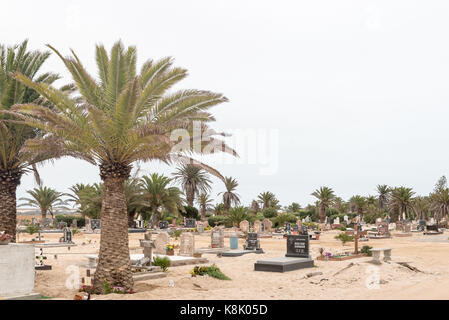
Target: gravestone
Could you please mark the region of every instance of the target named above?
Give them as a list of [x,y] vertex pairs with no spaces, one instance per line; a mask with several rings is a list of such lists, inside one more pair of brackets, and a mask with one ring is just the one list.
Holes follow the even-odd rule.
[[91,219],[90,221],[90,225],[92,230],[101,229],[101,220],[99,219]]
[[287,238],[287,252],[285,256],[287,257],[310,258],[309,251],[309,236],[307,235],[288,235]]
[[66,228],[67,228],[67,223],[65,222],[59,222],[58,225],[58,229],[62,230]]
[[169,225],[168,222],[169,221],[160,221],[159,224],[159,228],[162,229],[167,229]]
[[246,220],[244,220],[240,222],[239,227],[242,232],[249,232],[249,222]]
[[334,223],[332,224],[338,224],[336,225],[340,224],[340,220],[339,217],[337,217],[334,219]]
[[411,223],[408,223],[404,225],[404,230],[402,230],[406,233],[410,233],[411,231],[411,227],[412,227]]
[[197,228],[199,233],[203,233],[204,231],[204,224],[202,223],[198,223]]
[[261,233],[262,230],[261,223],[259,220],[256,220],[253,225],[254,229],[254,232],[259,233]]
[[427,220],[419,220],[418,223],[418,225],[417,229],[421,231],[424,231],[426,227],[427,222],[425,221]]
[[77,228],[77,219],[73,219],[72,222],[71,227],[73,228]]
[[224,232],[223,228],[219,227],[215,227],[212,229],[211,236],[211,247],[214,248],[224,248]]
[[272,230],[272,221],[266,218],[265,218],[262,223],[264,227],[264,232],[271,232]]
[[49,218],[45,218],[43,222],[44,227],[51,227],[49,226],[53,225],[53,219]]
[[195,249],[195,244],[194,235],[190,232],[184,232],[181,234],[180,241],[180,248],[179,255],[182,256],[187,256],[192,257],[194,253]]
[[378,226],[377,228],[378,232],[378,234],[383,235],[389,235],[389,223],[385,222],[381,222]]
[[308,216],[305,218],[305,222],[308,223],[310,222],[310,216]]
[[66,243],[73,243],[72,240],[72,231],[68,228],[67,227],[63,229],[63,237],[61,238],[61,242]]
[[169,236],[167,232],[161,232],[157,234],[154,241],[155,248],[154,253],[159,254],[166,254],[166,246],[169,242]]
[[299,232],[300,228],[300,226],[296,224],[296,225],[293,226],[293,231],[298,232]]
[[258,238],[258,234],[256,233],[248,233],[248,234],[245,246],[245,250],[261,250],[260,246],[260,242]]
[[343,218],[345,223],[348,224],[349,222],[349,218],[346,214]]
[[286,222],[284,226],[284,231],[289,232],[291,231],[291,224],[290,222]]
[[303,235],[308,235],[308,228],[305,226],[301,226],[301,229],[300,234]]
[[185,228],[195,228],[196,226],[196,219],[190,218],[189,218],[185,220]]

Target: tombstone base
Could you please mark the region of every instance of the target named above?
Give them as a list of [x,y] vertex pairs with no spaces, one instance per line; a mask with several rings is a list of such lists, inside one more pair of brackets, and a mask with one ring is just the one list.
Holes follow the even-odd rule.
[[262,249],[257,249],[259,250],[233,250],[222,252],[222,257],[232,257],[241,256],[245,254],[251,253],[262,254],[264,253]]
[[50,265],[36,265],[35,268],[35,270],[39,271],[44,270],[52,270],[52,266]]
[[278,258],[273,258],[265,260],[261,260],[257,261],[254,265],[254,270],[257,271],[280,272],[284,272],[296,270],[306,268],[310,268],[314,267],[314,260],[310,258],[285,257],[280,257]]

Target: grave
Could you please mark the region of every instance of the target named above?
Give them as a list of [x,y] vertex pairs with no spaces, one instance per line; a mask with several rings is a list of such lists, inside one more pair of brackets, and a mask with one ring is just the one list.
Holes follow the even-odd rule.
[[424,235],[438,235],[444,233],[437,227],[439,226],[435,224],[433,225],[426,225],[426,232],[425,230]]
[[155,240],[154,239],[155,248],[154,253],[159,254],[165,254],[166,252],[166,246],[169,242],[169,236],[167,232],[161,232],[157,234]]
[[291,223],[287,222],[284,224],[284,231],[286,232],[290,232],[291,230]]
[[248,235],[245,244],[243,245],[244,249],[242,250],[234,250],[226,251],[222,253],[222,256],[226,257],[230,257],[241,256],[245,254],[251,253],[255,253],[259,254],[264,253],[261,247],[260,246],[260,242],[259,237],[257,233],[248,233]]
[[159,228],[162,229],[167,229],[169,226],[168,221],[160,221],[159,224]]
[[47,258],[45,255],[44,257],[43,248],[40,248],[40,250],[39,255],[35,257],[38,261],[35,266],[35,270],[52,270],[52,266],[50,265],[45,265],[43,261],[44,260],[48,259]]
[[256,220],[253,225],[254,231],[254,232],[259,233],[261,233],[262,230],[261,223],[259,220]]
[[2,300],[14,300],[39,299],[41,295],[34,293],[35,271],[35,250],[33,245],[17,244],[14,243],[6,245],[0,245],[0,296]]
[[255,263],[254,267],[256,271],[283,272],[301,269],[306,268],[310,268],[314,266],[314,262],[311,258],[309,252],[309,235],[287,235],[287,252],[284,257],[274,258],[264,260],[260,260]]
[[239,227],[242,232],[249,232],[249,222],[246,220],[244,220],[239,223]]
[[264,227],[264,232],[271,232],[272,230],[272,221],[266,218],[265,218],[262,223]]
[[91,219],[90,222],[91,229],[94,231],[97,229],[101,229],[101,219]]
[[211,248],[224,248],[224,231],[222,227],[215,227],[212,229],[211,236]]
[[185,220],[185,228],[195,228],[196,226],[196,219],[190,218],[189,218]]
[[192,257],[194,253],[195,249],[195,241],[194,236],[192,233],[188,232],[184,232],[181,234],[180,241],[180,248],[179,255],[182,256],[187,256]]
[[389,230],[389,223],[385,221],[383,222],[381,222],[377,227],[377,232],[371,233],[369,233],[369,238],[372,239],[382,239],[391,238],[391,236]]
[[198,233],[203,233],[204,231],[204,224],[202,223],[198,223],[197,227],[198,231]]
[[63,229],[63,237],[61,237],[59,242],[62,243],[64,243],[73,244],[72,237],[72,231],[68,228],[67,227]]

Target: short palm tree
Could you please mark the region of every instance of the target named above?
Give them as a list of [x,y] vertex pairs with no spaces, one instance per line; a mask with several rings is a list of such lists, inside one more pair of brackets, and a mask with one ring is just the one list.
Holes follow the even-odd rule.
[[258,195],[258,200],[262,205],[262,209],[273,208],[275,208],[279,202],[274,194],[274,193],[268,191],[266,192],[262,192],[262,193]]
[[152,227],[156,226],[160,221],[163,210],[175,214],[180,210],[183,210],[182,192],[176,187],[171,187],[169,186],[172,181],[173,180],[165,176],[154,173],[149,176],[143,176],[141,180],[143,193],[143,198],[145,206],[148,207],[151,214],[151,223]]
[[96,183],[92,185],[88,184],[82,184],[78,183],[68,189],[72,192],[68,194],[69,200],[68,198],[67,202],[73,202],[74,206],[78,206],[78,211],[82,216],[91,218],[92,219],[98,219],[100,216],[102,202],[103,192],[103,183]]
[[36,207],[40,209],[43,223],[46,218],[47,213],[51,214],[52,218],[54,218],[54,209],[65,208],[66,202],[62,198],[65,194],[57,191],[54,189],[43,186],[29,190],[27,192],[32,198],[21,198],[18,200],[27,201],[19,206],[29,206]]
[[378,185],[377,187],[378,197],[378,201],[379,209],[383,210],[387,205],[389,200],[390,188],[386,185]]
[[224,192],[219,193],[218,195],[222,194],[223,198],[223,210],[226,212],[230,209],[232,205],[236,205],[240,204],[240,197],[235,191],[238,185],[238,183],[235,178],[229,177],[225,177],[224,180],[226,191]]
[[393,222],[403,219],[399,217],[406,215],[407,211],[412,208],[413,203],[412,201],[414,193],[411,188],[405,188],[407,187],[396,187],[391,190],[391,197],[389,203],[393,210]]
[[447,219],[448,218],[449,210],[449,188],[446,188],[442,187],[430,195],[431,203],[430,209],[434,212],[434,217],[437,222],[438,223],[441,219],[445,218]]
[[134,177],[126,180],[124,186],[125,195],[127,211],[128,215],[128,227],[133,227],[135,217],[137,213],[145,207],[145,202],[143,194],[143,191],[140,179]]
[[14,104],[39,102],[40,95],[34,90],[23,85],[12,77],[12,73],[19,72],[38,83],[51,84],[60,77],[52,73],[45,73],[38,75],[41,68],[50,55],[49,52],[27,51],[28,40],[24,40],[20,45],[6,48],[0,45],[0,108],[4,113],[0,114],[0,229],[11,235],[15,242],[16,230],[16,190],[23,174],[29,171],[34,171],[35,177],[39,181],[35,164],[53,157],[55,153],[50,150],[46,152],[23,152],[22,147],[27,139],[37,137],[41,135],[40,131],[22,124],[11,122],[11,118],[7,113]]
[[[217,138],[218,133],[210,129],[207,123],[215,120],[208,111],[211,107],[227,101],[224,95],[200,90],[184,90],[167,93],[167,91],[187,75],[186,69],[173,67],[172,58],[165,58],[158,61],[149,60],[145,62],[138,73],[136,69],[136,47],[125,48],[119,40],[112,48],[109,54],[102,45],[96,45],[96,59],[98,70],[98,81],[89,74],[73,51],[71,57],[64,57],[56,50],[49,46],[61,59],[72,76],[80,96],[75,98],[69,97],[49,85],[35,82],[25,75],[18,73],[15,78],[40,94],[55,107],[50,109],[33,104],[16,105],[12,110],[22,123],[47,131],[47,136],[28,142],[26,150],[54,150],[61,155],[78,156],[98,166],[104,186],[101,220],[102,230],[98,265],[94,277],[94,290],[99,293],[104,282],[127,289],[133,286],[128,242],[128,218],[125,199],[124,182],[130,175],[133,163],[140,161],[158,160],[169,164],[184,161],[199,165],[200,163],[190,158],[190,154],[205,154],[222,151],[236,154]],[[193,125],[195,121],[201,122],[200,126]],[[49,143],[56,139],[58,143]]]
[[248,208],[241,206],[237,206],[239,207],[236,207],[229,209],[228,215],[227,219],[228,217],[229,222],[231,222],[233,226],[239,226],[240,222],[247,219],[248,217]]
[[352,197],[349,200],[352,205],[354,210],[357,214],[357,215],[362,216],[365,208],[371,204],[371,206],[374,202],[374,198],[371,198],[371,201],[368,201],[368,199],[364,197],[359,195],[356,195]]
[[319,211],[320,222],[324,224],[326,217],[326,211],[330,206],[335,196],[334,192],[331,188],[324,186],[325,187],[320,187],[320,189],[315,190],[311,195],[318,199],[320,213]]
[[414,212],[417,219],[427,219],[427,214],[430,208],[430,204],[431,204],[428,197],[418,196],[413,199],[412,204],[412,208]]
[[200,210],[201,221],[202,219],[203,221],[206,217],[206,212],[211,209],[212,209],[212,204],[213,200],[209,197],[209,195],[205,193],[201,193],[198,197],[197,202],[199,206]]
[[206,170],[198,166],[190,164],[182,164],[173,175],[176,181],[180,183],[182,189],[186,195],[186,199],[187,205],[192,206],[194,205],[195,196],[197,196],[201,193],[208,193],[211,189],[211,181],[208,176]]

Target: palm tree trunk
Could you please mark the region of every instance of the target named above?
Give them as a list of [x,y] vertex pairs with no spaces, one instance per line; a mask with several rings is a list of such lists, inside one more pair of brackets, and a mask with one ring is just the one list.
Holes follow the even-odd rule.
[[188,205],[189,206],[193,207],[194,203],[194,190],[192,189],[193,190],[189,190],[191,189],[187,190],[186,195],[186,201]]
[[100,293],[103,284],[105,280],[112,286],[119,286],[129,290],[133,285],[133,280],[130,265],[129,243],[128,236],[128,217],[124,189],[124,178],[120,177],[118,178],[108,176],[103,179],[104,183],[104,190],[102,202],[101,217],[101,232],[100,249],[98,265],[94,277],[94,282],[95,292]]
[[41,211],[42,223],[44,225],[46,217],[46,213],[47,211],[46,209],[42,209]]
[[320,223],[324,223],[326,218],[325,206],[324,208],[324,206],[320,206]]
[[155,211],[152,214],[151,220],[151,224],[152,228],[157,228],[159,224],[160,219],[159,218],[159,212],[157,210],[153,210]]
[[201,217],[201,221],[204,221],[205,220],[205,216],[206,210],[204,206],[201,206],[200,209],[201,210],[200,213]]
[[134,226],[134,215],[132,214],[128,214],[128,226],[129,228],[133,228]]
[[12,242],[16,242],[16,226],[17,222],[16,201],[16,193],[17,183],[10,183],[6,182],[5,184],[0,184],[0,231],[5,231],[5,233],[11,235],[13,238]]

